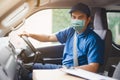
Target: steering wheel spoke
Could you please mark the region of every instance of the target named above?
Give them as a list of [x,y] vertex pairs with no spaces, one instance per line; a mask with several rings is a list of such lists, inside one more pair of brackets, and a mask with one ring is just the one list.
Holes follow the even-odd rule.
[[[36,49],[29,40],[27,36],[21,36],[21,37],[32,51],[32,52],[35,54],[31,56],[33,57],[34,55],[33,64],[36,64],[34,63],[39,62],[43,64],[44,64],[44,59],[43,61],[42,53],[40,51],[36,50]],[[39,61],[38,62],[38,60],[39,60]]]

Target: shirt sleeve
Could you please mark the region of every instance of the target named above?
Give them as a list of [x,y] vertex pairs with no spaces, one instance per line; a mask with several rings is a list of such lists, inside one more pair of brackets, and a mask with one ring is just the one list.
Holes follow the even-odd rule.
[[67,28],[58,32],[55,34],[59,42],[63,44],[64,43],[66,43],[67,39],[71,32],[72,28],[70,27],[71,28]]
[[96,63],[103,64],[104,60],[103,55],[104,57],[104,41],[98,38],[97,40],[95,39],[90,40],[89,44],[88,55],[87,53],[88,59],[88,63]]

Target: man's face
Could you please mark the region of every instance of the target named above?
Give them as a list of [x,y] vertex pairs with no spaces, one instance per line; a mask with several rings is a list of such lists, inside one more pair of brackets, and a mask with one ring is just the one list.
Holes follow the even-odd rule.
[[86,30],[87,26],[89,23],[91,19],[90,17],[89,17],[85,14],[79,11],[74,11],[73,13],[72,11],[71,18],[73,19],[80,20],[84,20],[85,22],[85,26],[84,24],[83,29],[79,32],[84,32]]

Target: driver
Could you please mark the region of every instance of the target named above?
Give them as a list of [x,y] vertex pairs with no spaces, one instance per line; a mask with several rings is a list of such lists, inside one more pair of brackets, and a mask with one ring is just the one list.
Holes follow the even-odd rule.
[[[35,69],[53,69],[62,68],[63,65],[69,68],[72,67],[78,68],[93,72],[97,72],[98,69],[101,64],[103,64],[104,46],[104,42],[92,29],[89,24],[91,20],[90,11],[89,7],[86,5],[82,3],[77,3],[79,4],[74,5],[71,9],[69,13],[70,13],[71,17],[71,24],[73,24],[69,27],[54,34],[48,35],[39,34],[25,33],[20,34],[20,36],[25,36],[30,37],[43,42],[61,42],[59,43],[65,44],[63,55],[62,65],[48,64],[43,64],[37,63],[32,67]],[[74,58],[73,58],[75,51],[77,55],[77,65],[74,65]],[[75,42],[74,44],[72,43]],[[73,47],[76,46],[75,48]],[[74,45],[75,44],[77,45]]]

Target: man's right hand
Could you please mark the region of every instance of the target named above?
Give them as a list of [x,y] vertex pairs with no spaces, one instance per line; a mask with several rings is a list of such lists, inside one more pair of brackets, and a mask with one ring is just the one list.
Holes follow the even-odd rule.
[[30,37],[30,34],[28,32],[24,31],[23,33],[19,34],[20,38],[22,36],[24,36]]

